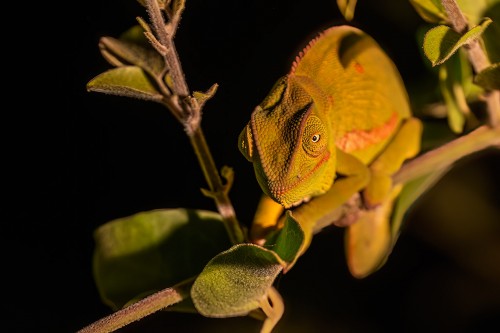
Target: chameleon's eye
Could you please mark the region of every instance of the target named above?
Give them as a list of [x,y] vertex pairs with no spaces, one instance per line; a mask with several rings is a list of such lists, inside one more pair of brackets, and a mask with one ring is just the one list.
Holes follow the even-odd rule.
[[317,157],[325,150],[327,142],[326,137],[325,129],[321,121],[318,117],[314,116],[310,116],[306,121],[304,130],[303,135],[303,147],[306,153],[313,157]]

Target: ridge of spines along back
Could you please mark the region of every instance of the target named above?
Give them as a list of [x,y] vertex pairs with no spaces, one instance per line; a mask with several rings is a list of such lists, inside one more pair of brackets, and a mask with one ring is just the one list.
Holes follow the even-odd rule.
[[310,40],[307,45],[303,48],[295,58],[295,60],[293,61],[289,75],[293,75],[294,74],[297,67],[302,59],[305,55],[319,39],[323,36],[324,32],[320,32],[317,36]]

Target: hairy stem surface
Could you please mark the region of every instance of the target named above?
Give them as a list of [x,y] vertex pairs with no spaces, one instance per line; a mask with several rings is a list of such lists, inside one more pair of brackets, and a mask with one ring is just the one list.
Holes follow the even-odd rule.
[[[469,60],[477,74],[489,66],[490,66],[490,62],[478,39],[472,41],[466,46],[464,47],[467,52]],[[464,14],[463,14],[455,0],[442,0],[443,7],[444,7],[450,20],[453,29],[459,33],[464,33],[469,27]],[[484,97],[489,115],[489,124],[493,127],[500,126],[500,91],[495,90],[486,93]]]
[[[169,73],[173,83],[173,94],[178,96],[178,103],[165,103],[164,105],[171,110],[174,115],[181,115],[181,122],[184,126],[200,165],[219,212],[224,218],[226,229],[233,244],[240,243],[245,239],[242,228],[238,221],[233,207],[215,164],[200,125],[201,119],[201,109],[198,104],[189,102],[189,90],[177,53],[173,39],[175,31],[168,33],[165,27],[164,18],[156,0],[147,0],[146,2],[153,28],[159,41],[165,48],[164,56]],[[180,18],[178,16],[175,23],[177,24]],[[164,96],[168,101],[170,96]]]
[[194,279],[190,279],[173,287],[162,290],[124,308],[85,327],[76,333],[107,333],[115,331],[133,322],[141,319],[151,314],[181,301],[189,296],[189,292]]

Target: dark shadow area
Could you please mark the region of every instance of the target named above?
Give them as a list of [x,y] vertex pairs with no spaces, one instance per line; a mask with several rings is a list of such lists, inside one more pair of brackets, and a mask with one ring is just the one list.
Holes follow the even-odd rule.
[[[36,70],[23,76],[43,96],[19,98],[10,113],[16,113],[15,134],[7,143],[13,154],[9,159],[14,167],[6,175],[15,185],[6,208],[14,217],[5,219],[6,263],[3,271],[7,278],[7,332],[73,332],[113,312],[101,300],[92,276],[93,230],[109,221],[144,211],[178,207],[215,210],[214,202],[199,191],[207,186],[183,128],[168,111],[156,103],[86,92],[86,82],[112,67],[99,54],[98,41],[103,36],[117,37],[147,15],[136,0],[98,0],[79,3],[67,14],[66,7],[42,16],[44,23],[31,25],[37,29],[56,16],[68,14],[67,22],[34,37],[42,45],[32,50]],[[315,332],[406,333],[435,332],[473,333],[497,324],[500,313],[500,151],[490,150],[465,158],[411,208],[403,233],[384,267],[362,281],[351,278],[346,266],[343,246],[343,228],[330,228],[315,236],[310,248],[291,270],[276,281],[285,303],[285,314],[275,333]],[[202,125],[217,166],[229,165],[236,173],[230,195],[240,222],[249,226],[260,192],[252,166],[238,150],[237,139],[256,105],[261,102],[278,78],[287,73],[300,48],[322,29],[343,21],[334,1],[312,0],[307,2],[282,0],[268,1],[186,0],[186,8],[175,41],[189,87],[193,91],[205,91],[215,83],[220,84],[216,96],[205,104]],[[414,33],[422,22],[407,1],[358,1],[353,25],[369,33],[393,59],[404,81],[418,87],[430,74],[421,57]],[[191,314],[163,311],[124,328],[118,332],[258,332],[261,324],[253,318],[212,319]],[[24,110],[24,102],[31,98],[36,105]],[[55,84],[45,82],[48,77],[54,77]],[[69,37],[60,37],[61,31],[66,31]]]

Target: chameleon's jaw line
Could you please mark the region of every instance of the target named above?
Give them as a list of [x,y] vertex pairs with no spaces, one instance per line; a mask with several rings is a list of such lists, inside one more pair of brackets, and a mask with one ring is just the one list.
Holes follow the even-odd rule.
[[287,208],[291,208],[296,207],[302,204],[302,203],[306,203],[310,201],[312,197],[310,196],[306,196],[308,197],[305,197],[291,204],[290,207],[285,207]]
[[309,195],[299,198],[291,203],[287,203],[290,201],[286,199],[286,194],[290,192],[290,190],[295,188],[308,179],[324,164],[329,160],[330,156],[330,152],[327,150],[324,156],[309,172],[299,178],[294,182],[286,186],[281,185],[276,187],[269,186],[269,189],[275,199],[286,208],[297,206],[302,203],[310,200],[311,195]]

